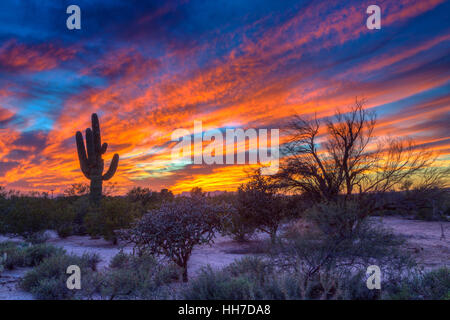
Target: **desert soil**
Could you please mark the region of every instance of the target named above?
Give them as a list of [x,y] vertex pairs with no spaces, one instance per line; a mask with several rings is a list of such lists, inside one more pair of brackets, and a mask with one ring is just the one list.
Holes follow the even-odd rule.
[[[386,227],[392,229],[394,233],[405,237],[407,241],[404,248],[426,269],[432,269],[442,266],[450,267],[450,222],[431,222],[394,217],[373,218],[379,220]],[[210,246],[205,245],[196,247],[193,251],[189,264],[188,273],[193,278],[204,267],[208,265],[217,269],[221,268],[244,256],[249,246],[256,245],[266,238],[261,235],[245,247],[241,244],[234,241],[228,237],[217,237],[214,244]],[[91,239],[86,236],[73,236],[63,239],[54,236],[46,242],[63,248],[69,253],[80,255],[86,252],[97,253],[100,257],[99,269],[106,268],[113,256],[119,252],[120,247],[102,239]],[[0,275],[0,300],[18,299],[33,299],[30,294],[19,289],[16,284],[30,268],[22,268],[4,272]],[[131,247],[123,247],[124,252],[131,252]],[[0,242],[8,239],[0,236]],[[445,238],[441,238],[443,231]]]

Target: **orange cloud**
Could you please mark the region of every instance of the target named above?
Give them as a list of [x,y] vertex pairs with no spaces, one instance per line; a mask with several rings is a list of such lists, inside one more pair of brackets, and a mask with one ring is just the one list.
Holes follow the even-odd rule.
[[21,44],[14,40],[9,40],[0,47],[0,66],[5,69],[9,69],[13,71],[21,70],[34,71],[40,71],[52,69],[58,66],[61,61],[65,61],[73,58],[76,52],[74,49],[62,48],[57,47],[53,44],[47,44],[31,45]]

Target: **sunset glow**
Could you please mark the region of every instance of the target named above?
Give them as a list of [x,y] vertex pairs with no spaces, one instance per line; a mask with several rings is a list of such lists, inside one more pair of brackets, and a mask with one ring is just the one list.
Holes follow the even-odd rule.
[[438,166],[449,166],[450,157],[450,2],[442,0],[391,0],[375,1],[382,9],[382,26],[379,31],[366,28],[366,9],[373,1],[174,1],[149,4],[139,1],[72,1],[82,8],[82,30],[67,30],[65,7],[52,2],[45,4],[35,1],[26,6],[20,2],[7,0],[0,3],[0,185],[10,189],[62,192],[69,184],[87,182],[80,170],[76,151],[75,132],[90,127],[90,115],[95,112],[99,114],[103,140],[110,145],[105,157],[107,168],[114,152],[120,155],[119,169],[112,180],[122,192],[136,185],[156,190],[167,187],[177,194],[197,186],[207,191],[236,189],[246,178],[247,164],[202,165],[173,162],[171,151],[175,143],[170,137],[177,128],[192,130],[194,121],[202,121],[204,130],[234,128],[280,128],[280,144],[286,139],[283,129],[291,116],[295,114],[325,116],[333,114],[336,109],[351,106],[357,96],[365,99],[378,116],[375,134],[379,137],[391,136],[412,138],[417,144],[430,148],[439,155]]

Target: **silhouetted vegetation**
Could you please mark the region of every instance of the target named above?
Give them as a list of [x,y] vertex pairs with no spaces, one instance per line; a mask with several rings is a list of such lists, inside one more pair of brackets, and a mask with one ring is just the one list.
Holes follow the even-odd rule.
[[102,237],[115,243],[118,241],[113,231],[130,227],[132,222],[150,210],[157,208],[163,203],[174,199],[173,194],[165,188],[161,192],[151,191],[147,189],[134,189],[125,197],[106,195],[98,205],[93,205],[89,200],[88,192],[89,188],[86,184],[75,184],[64,191],[63,195],[53,199],[45,193],[32,193],[28,194],[0,189],[0,234],[6,234],[12,236],[20,236],[30,242],[42,242],[46,240],[44,234],[45,230],[55,230],[61,238],[73,235],[89,235],[93,237]]
[[164,203],[161,207],[148,213],[129,230],[125,230],[120,233],[121,240],[132,243],[139,254],[147,253],[163,255],[167,257],[177,265],[183,269],[183,281],[188,281],[187,265],[193,249],[195,245],[204,244],[208,244],[212,242],[216,231],[218,231],[221,225],[220,219],[221,213],[227,209],[217,206],[211,205],[203,195],[199,194],[189,198],[184,197],[171,202]]
[[[118,159],[114,160],[108,173],[102,179],[103,163],[101,156],[106,150],[106,144],[101,145],[98,118],[93,114],[92,127],[86,133],[88,148],[86,154],[81,133],[77,133],[80,162],[84,174],[91,179],[91,186],[75,183],[54,199],[47,193],[21,193],[0,188],[0,234],[23,237],[24,242],[0,242],[0,271],[21,267],[33,267],[22,280],[21,287],[41,299],[154,299],[183,297],[189,299],[450,299],[449,269],[445,268],[424,273],[404,250],[404,241],[375,223],[371,216],[394,214],[429,220],[442,221],[441,239],[445,240],[443,221],[449,221],[450,198],[447,186],[449,169],[435,166],[435,156],[408,140],[390,139],[377,142],[373,134],[376,123],[375,114],[363,108],[363,103],[357,100],[355,106],[347,113],[336,112],[336,116],[324,119],[295,117],[290,126],[292,140],[285,145],[285,157],[279,173],[273,176],[262,176],[259,170],[250,173],[248,181],[240,186],[237,191],[211,196],[196,186],[188,195],[176,196],[166,188],[159,192],[143,187],[134,187],[123,196],[115,196],[114,185],[103,185],[102,181],[114,174]],[[254,237],[266,238],[258,250],[244,252],[253,255],[233,263],[221,270],[205,269],[187,284],[175,288],[170,285],[181,277],[183,283],[188,281],[188,264],[195,246],[211,244],[220,233],[242,243]],[[76,256],[44,243],[47,239],[47,230],[55,230],[59,236],[88,235],[94,238],[102,237],[114,244],[133,245],[133,254],[120,253],[114,257],[106,270],[97,270],[98,256],[92,255]],[[364,281],[366,267],[373,264],[381,266],[384,286],[382,290],[368,290]],[[77,292],[66,289],[66,267],[72,264],[80,265],[83,275],[83,289]]]
[[270,236],[272,243],[275,243],[277,232],[283,220],[287,215],[286,200],[284,196],[277,193],[269,178],[261,175],[259,170],[251,174],[251,178],[249,182],[239,187],[237,195],[236,207],[237,213],[231,217],[232,220],[244,225],[246,229],[241,229],[233,225],[236,235],[244,239],[253,230],[257,230],[266,233]]

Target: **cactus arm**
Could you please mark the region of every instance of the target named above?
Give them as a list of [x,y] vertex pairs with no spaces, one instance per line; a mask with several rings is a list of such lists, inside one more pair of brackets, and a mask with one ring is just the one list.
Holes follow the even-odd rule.
[[106,150],[107,150],[108,144],[107,143],[103,143],[102,147],[100,151],[101,151],[101,154],[105,154]]
[[114,154],[114,155],[109,168],[107,172],[103,175],[103,180],[106,180],[104,181],[111,179],[115,173],[117,169],[119,160],[119,156],[118,154]]
[[94,166],[96,162],[95,149],[94,147],[93,136],[92,130],[89,128],[87,129],[86,130],[86,141],[87,153],[88,157],[89,165]]
[[84,175],[89,179],[88,160],[87,159],[85,147],[83,139],[82,133],[78,131],[76,134],[76,140],[78,155],[80,166],[81,169]]
[[93,141],[96,154],[99,155],[101,154],[101,148],[102,150],[101,142],[101,138],[100,127],[98,118],[97,114],[93,113],[91,118],[93,135]]

